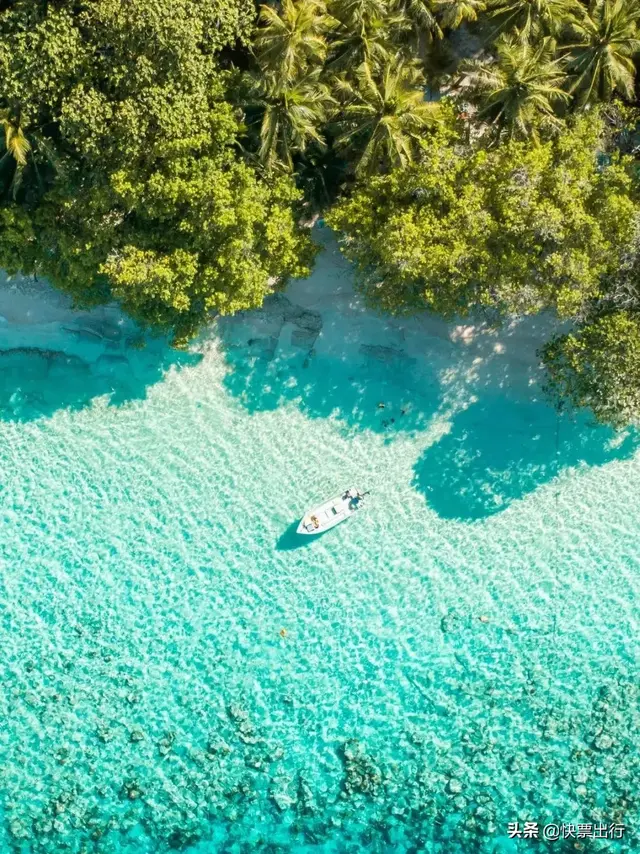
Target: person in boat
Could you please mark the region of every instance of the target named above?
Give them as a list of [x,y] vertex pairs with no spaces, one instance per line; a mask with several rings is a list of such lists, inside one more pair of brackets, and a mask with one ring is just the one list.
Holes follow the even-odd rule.
[[357,490],[348,490],[344,497],[349,499],[349,504],[352,509],[357,510],[364,497],[364,495]]
[[311,524],[312,522],[314,529],[318,529],[320,525],[318,518],[314,515],[313,514],[310,518]]
[[359,508],[360,503],[364,501],[365,497],[371,493],[367,492],[363,493],[357,490],[355,496],[352,497],[352,502],[357,510],[358,506]]

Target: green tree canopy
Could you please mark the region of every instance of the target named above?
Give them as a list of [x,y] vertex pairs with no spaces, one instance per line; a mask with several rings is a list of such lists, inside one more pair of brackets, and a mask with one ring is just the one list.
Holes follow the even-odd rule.
[[573,15],[580,10],[580,0],[493,0],[490,6],[492,16],[497,22],[501,30],[508,31],[515,31],[520,40],[530,41],[550,36],[557,36],[572,19]]
[[260,15],[260,27],[256,30],[254,45],[262,70],[267,70],[279,78],[283,84],[295,79],[310,66],[322,64],[326,56],[327,48],[325,34],[336,22],[328,15],[325,3],[321,0],[283,0],[279,11],[269,6],[262,5]]
[[469,65],[470,96],[479,105],[478,117],[481,121],[490,123],[499,134],[524,139],[535,137],[540,123],[557,124],[556,105],[568,102],[570,96],[562,87],[567,78],[560,59],[555,57],[552,45],[549,40],[543,40],[534,47],[527,41],[522,42],[512,36],[505,35],[498,40],[495,47],[496,55],[489,61],[476,61]]
[[600,422],[616,427],[640,424],[640,317],[638,313],[623,310],[602,315],[579,326],[574,332],[555,338],[543,348],[542,355],[548,374],[548,390],[559,406],[585,407],[590,409]]
[[473,22],[477,21],[479,16],[487,9],[487,2],[484,0],[436,0],[435,5],[439,20],[445,29],[456,29],[461,26],[464,22]]
[[238,157],[239,118],[225,98],[225,75],[218,62],[219,51],[249,37],[255,13],[250,0],[100,0],[84,5],[64,0],[54,4],[18,2],[0,12],[0,107],[9,125],[3,125],[6,148],[15,143],[14,115],[28,143],[41,139],[42,145],[23,146],[23,181],[15,200],[6,192],[1,210],[0,264],[11,269],[43,273],[83,304],[116,297],[139,321],[171,330],[178,341],[193,333],[210,312],[224,312],[260,305],[263,296],[287,276],[304,273],[311,255],[309,241],[296,225],[297,192],[289,179],[265,180]]
[[633,98],[635,71],[634,60],[640,49],[638,26],[640,19],[640,4],[635,0],[591,0],[587,8],[579,7],[572,23],[572,40],[566,47],[570,58],[569,67],[575,77],[573,88],[582,103],[608,100],[617,92],[629,98]]
[[[411,25],[409,19],[400,12],[392,8],[387,0],[333,0],[330,5],[330,12],[337,22],[333,40],[331,45],[328,66],[331,71],[349,71],[366,64],[372,71],[387,62],[397,42],[398,31],[408,31]],[[422,0],[415,0],[421,4]]]
[[450,316],[469,313],[481,305],[503,313],[531,313],[553,306],[563,317],[572,317],[599,292],[602,276],[616,269],[633,227],[636,206],[631,196],[631,179],[623,162],[614,162],[602,169],[597,159],[602,124],[596,115],[579,119],[556,139],[539,145],[512,141],[490,150],[466,148],[459,140],[454,146],[444,130],[426,144],[420,163],[359,185],[351,197],[337,204],[328,221],[343,233],[344,250],[357,263],[362,285],[372,303],[392,312],[428,309]]
[[365,62],[356,70],[354,84],[347,79],[336,81],[336,91],[343,104],[338,122],[341,132],[336,141],[339,147],[353,149],[359,153],[355,172],[360,176],[410,164],[429,133],[439,122],[439,105],[425,100],[425,80],[419,68],[412,64],[390,60],[375,74]]
[[434,0],[397,0],[397,10],[406,17],[413,27],[414,33],[417,36],[416,43],[419,47],[425,39],[442,38],[443,34],[436,13],[436,5]]
[[327,148],[321,131],[335,103],[326,84],[320,78],[320,69],[316,68],[291,79],[278,76],[270,72],[257,72],[252,79],[253,103],[260,109],[260,135],[259,158],[268,172],[275,170],[294,171],[294,155],[305,152],[308,146],[314,144],[321,152]]

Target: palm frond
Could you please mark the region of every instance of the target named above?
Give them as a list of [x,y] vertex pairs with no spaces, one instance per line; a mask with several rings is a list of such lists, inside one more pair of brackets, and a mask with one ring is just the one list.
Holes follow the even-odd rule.
[[321,0],[283,0],[279,11],[269,6],[263,5],[260,10],[259,23],[254,40],[254,49],[263,72],[273,71],[290,81],[312,64],[322,64],[327,54],[326,35],[337,22],[327,14],[326,4]]
[[564,48],[568,61],[568,67],[573,79],[571,90],[580,103],[586,104],[596,100],[608,100],[616,91],[629,99],[633,98],[635,83],[635,59],[640,51],[640,5],[634,0],[592,0],[588,8],[580,8],[573,17],[571,24],[571,38]]
[[550,36],[557,36],[569,20],[581,7],[579,0],[489,0],[488,7],[492,16],[497,20],[499,31],[515,33],[520,41],[531,41]]
[[476,21],[479,14],[485,11],[487,7],[485,0],[435,0],[435,7],[436,13],[440,22],[445,29],[456,29],[460,27],[462,23]]
[[24,168],[27,164],[28,155],[31,150],[31,145],[24,132],[21,126],[19,117],[14,116],[7,110],[0,111],[0,122],[4,135],[4,144],[6,151],[10,153],[18,166]]
[[321,152],[326,147],[322,129],[336,103],[327,86],[320,78],[321,70],[315,69],[290,82],[274,74],[255,76],[253,82],[253,104],[261,110],[260,127],[259,159],[267,171],[281,170],[288,171],[293,170],[294,156],[303,152],[313,143]]
[[343,105],[337,123],[338,134],[336,141],[337,148],[354,150],[357,155],[356,175],[361,176],[409,164],[418,155],[424,135],[438,123],[440,110],[438,105],[424,100],[425,81],[421,71],[415,65],[397,60],[388,62],[380,71],[373,70],[364,63],[355,71],[355,84],[342,80],[339,99]]
[[536,48],[514,36],[503,36],[496,42],[496,59],[490,63],[472,62],[466,66],[471,96],[477,105],[479,119],[487,121],[495,127],[498,135],[504,134],[509,137],[520,137],[535,136],[537,126],[542,119],[552,124],[557,123],[556,109],[566,103],[570,97],[565,88],[566,74],[563,60],[555,55],[552,39],[543,40]]
[[386,0],[335,0],[331,7],[331,13],[337,21],[332,45],[329,68],[335,72],[353,69],[364,63],[368,63],[372,68],[381,68],[388,60],[390,55],[397,50],[398,41],[409,28],[407,18],[396,10],[390,9]]

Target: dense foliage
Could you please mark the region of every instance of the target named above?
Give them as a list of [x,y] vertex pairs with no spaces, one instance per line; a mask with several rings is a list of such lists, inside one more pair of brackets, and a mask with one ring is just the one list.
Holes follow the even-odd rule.
[[640,410],[640,317],[637,312],[622,311],[596,316],[592,322],[581,325],[573,332],[555,339],[546,346],[544,353],[549,372],[550,388],[561,406],[567,403],[577,407],[589,407],[600,421],[621,427],[637,421]]
[[43,273],[83,304],[116,297],[130,313],[145,323],[171,330],[177,342],[192,334],[210,311],[227,312],[258,305],[275,282],[306,271],[310,254],[309,239],[296,225],[295,206],[300,195],[285,175],[266,181],[238,155],[236,142],[241,125],[232,105],[225,98],[225,79],[218,58],[221,49],[249,36],[253,19],[252,4],[235,0],[131,0],[99,0],[82,6],[74,2],[10,4],[0,15],[0,73],[6,147],[11,150],[12,133],[25,140],[21,151],[3,162],[4,204],[1,211],[0,263],[9,268]]
[[391,311],[426,308],[448,316],[466,314],[481,306],[503,313],[533,313],[550,306],[566,317],[574,316],[586,302],[598,295],[602,277],[615,271],[634,227],[635,207],[630,195],[631,179],[623,164],[616,162],[601,170],[595,163],[601,122],[593,116],[576,120],[561,137],[536,146],[512,140],[494,148],[473,150],[442,133],[431,138],[418,164],[403,172],[395,171],[364,184],[334,208],[329,221],[345,233],[345,251],[356,263],[370,300]]
[[637,228],[634,237],[618,262],[613,273],[603,278],[600,293],[586,305],[579,322],[572,331],[556,337],[545,346],[542,353],[548,373],[550,392],[560,407],[567,405],[590,408],[600,421],[620,427],[637,422],[640,409],[640,293],[638,287],[640,276],[640,232]]
[[[617,424],[640,420],[640,382],[635,372],[637,292],[635,253],[638,215],[636,64],[640,49],[640,0],[271,0],[262,6],[250,0],[55,0],[3,0],[0,4],[0,126],[5,153],[0,161],[0,264],[11,269],[45,274],[82,304],[115,298],[143,324],[171,331],[177,343],[187,340],[210,315],[258,305],[269,291],[308,269],[314,251],[304,223],[319,211],[341,232],[344,250],[355,260],[363,288],[374,305],[396,312],[428,309],[447,315],[488,312],[493,316],[553,309],[576,326],[544,348],[551,395],[568,404],[591,407],[599,419]],[[605,358],[615,341],[617,359]]]

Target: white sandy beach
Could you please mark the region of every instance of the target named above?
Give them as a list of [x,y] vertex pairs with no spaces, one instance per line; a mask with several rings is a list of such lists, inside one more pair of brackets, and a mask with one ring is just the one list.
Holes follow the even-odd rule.
[[[352,268],[340,252],[334,235],[328,228],[315,227],[315,238],[322,246],[313,274],[307,279],[291,282],[285,293],[269,299],[263,309],[216,321],[194,346],[197,351],[221,339],[226,346],[246,348],[281,360],[300,355],[301,351],[343,360],[366,357],[400,365],[408,359],[414,367],[436,369],[443,387],[464,385],[472,395],[474,386],[492,386],[518,397],[538,397],[541,373],[536,351],[552,332],[556,322],[548,316],[514,319],[497,330],[482,324],[448,323],[433,316],[397,317],[382,316],[366,308],[361,297],[355,292]],[[50,287],[45,281],[4,274],[0,280],[0,331],[3,349],[31,347],[97,359],[107,351],[123,348],[135,333],[132,325],[114,305],[88,311],[74,311],[69,298]]]

